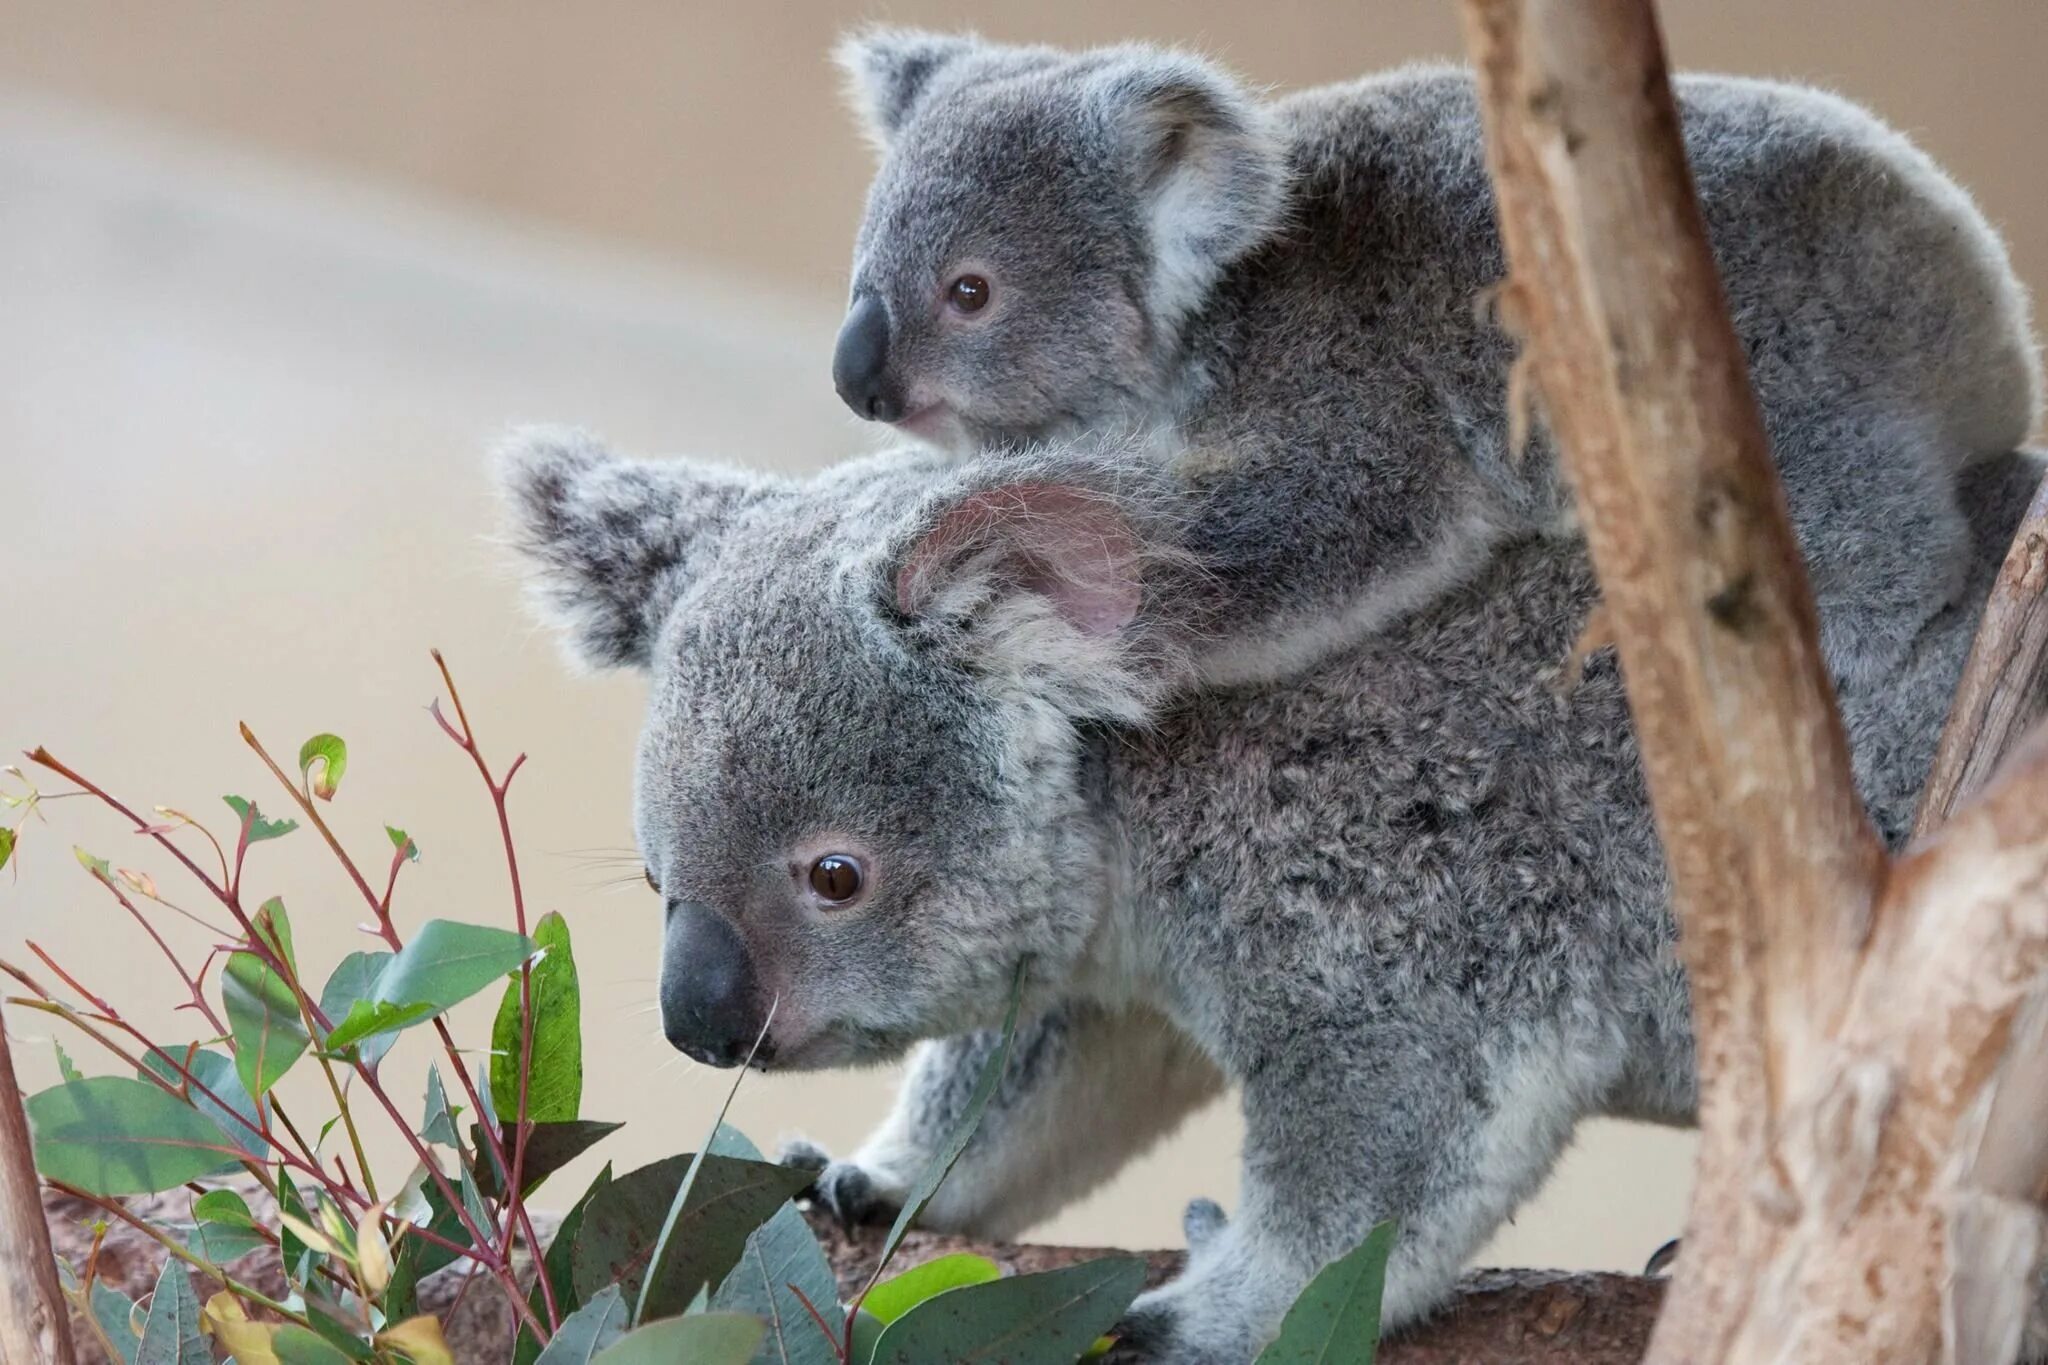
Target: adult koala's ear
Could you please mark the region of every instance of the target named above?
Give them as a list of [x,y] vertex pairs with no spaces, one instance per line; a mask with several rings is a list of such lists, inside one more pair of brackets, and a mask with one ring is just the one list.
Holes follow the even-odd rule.
[[765,494],[771,482],[758,474],[684,461],[638,461],[615,458],[594,436],[573,429],[537,427],[514,430],[497,450],[498,481],[507,506],[508,538],[529,562],[532,594],[542,618],[563,631],[565,647],[575,662],[594,668],[647,665],[653,640],[696,564],[713,551],[724,529],[741,509]]
[[1148,206],[1155,259],[1152,304],[1157,311],[1172,313],[1194,306],[1222,269],[1268,239],[1282,221],[1287,187],[1287,160],[1265,110],[1235,79],[1211,64],[1183,54],[1146,54],[1106,66],[1097,80],[1097,97],[1113,130],[1120,136],[1133,179]]
[[1074,718],[1142,723],[1179,671],[1180,651],[1165,623],[1147,610],[1179,562],[1171,543],[1171,523],[1141,491],[1059,479],[1057,470],[980,483],[942,495],[916,521],[914,532],[892,555],[890,582],[894,608],[919,632],[958,656],[977,676],[1047,704]]
[[953,35],[881,25],[846,34],[836,46],[833,57],[847,78],[849,97],[872,143],[885,150],[940,72],[978,47],[980,41],[972,35]]

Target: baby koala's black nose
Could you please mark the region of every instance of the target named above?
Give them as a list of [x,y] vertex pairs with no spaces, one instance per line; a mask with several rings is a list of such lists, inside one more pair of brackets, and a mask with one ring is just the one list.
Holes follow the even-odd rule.
[[904,413],[902,396],[887,379],[890,335],[888,314],[881,300],[870,292],[857,295],[837,337],[832,373],[837,392],[858,417],[887,423],[899,420]]
[[676,1048],[696,1060],[722,1068],[744,1063],[763,1027],[764,1017],[759,1004],[756,977],[744,939],[724,917],[710,907],[691,900],[672,904],[666,925],[660,989],[660,1010],[665,1037]]

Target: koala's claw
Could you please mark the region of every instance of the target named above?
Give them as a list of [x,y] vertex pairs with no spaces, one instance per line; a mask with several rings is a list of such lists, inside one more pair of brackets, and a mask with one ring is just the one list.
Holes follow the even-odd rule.
[[1183,1228],[1185,1240],[1191,1253],[1200,1251],[1228,1225],[1227,1215],[1218,1203],[1208,1198],[1196,1198],[1189,1202],[1183,1214]]
[[1175,1338],[1174,1314],[1161,1308],[1133,1308],[1112,1330],[1116,1344],[1103,1358],[1103,1365],[1141,1365],[1166,1358],[1165,1352]]
[[796,1139],[784,1141],[777,1156],[781,1165],[813,1172],[813,1182],[796,1196],[824,1210],[849,1234],[862,1226],[891,1224],[902,1205],[879,1188],[869,1173],[855,1164],[833,1161],[824,1150],[806,1140]]
[[808,1171],[814,1174],[823,1172],[830,1164],[831,1159],[824,1149],[805,1139],[791,1138],[783,1141],[778,1151],[777,1159],[779,1164],[786,1167]]

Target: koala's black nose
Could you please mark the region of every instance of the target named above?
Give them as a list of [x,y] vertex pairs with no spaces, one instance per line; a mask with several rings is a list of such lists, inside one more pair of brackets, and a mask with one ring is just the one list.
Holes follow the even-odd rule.
[[903,399],[887,378],[890,336],[888,314],[880,299],[869,292],[857,295],[839,333],[834,355],[833,376],[836,390],[855,414],[871,421],[894,422],[903,416]]
[[660,989],[661,1016],[666,1039],[685,1055],[714,1066],[731,1067],[744,1062],[763,1026],[755,975],[743,937],[721,914],[699,902],[681,901],[671,906],[666,927]]

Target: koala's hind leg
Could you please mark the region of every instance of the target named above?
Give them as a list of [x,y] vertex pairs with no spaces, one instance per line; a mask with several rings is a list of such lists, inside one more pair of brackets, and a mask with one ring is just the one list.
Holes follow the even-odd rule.
[[[1088,1191],[1178,1125],[1188,1113],[1220,1092],[1224,1081],[1212,1062],[1161,1016],[1142,1008],[1115,1010],[1071,1001],[1020,1024],[1009,1064],[973,1139],[925,1212],[920,1226],[992,1239],[1010,1238]],[[782,1160],[820,1168],[813,1195],[846,1223],[891,1221],[911,1186],[955,1128],[1000,1034],[984,1031],[925,1044],[916,1052],[892,1115],[847,1161],[829,1161],[809,1143],[785,1144]]]
[[1181,1277],[1139,1298],[1121,1328],[1121,1358],[1174,1365],[1244,1365],[1270,1340],[1293,1301],[1321,1268],[1358,1245],[1379,1220],[1394,1219],[1400,1230],[1382,1301],[1384,1321],[1391,1329],[1417,1319],[1442,1299],[1467,1259],[1541,1181],[1568,1139],[1588,1089],[1566,1048],[1525,1046],[1505,1061],[1483,1049],[1417,1046],[1418,1039],[1317,1038],[1304,1034],[1283,1057],[1255,1069],[1245,1088],[1247,1129],[1241,1210],[1224,1225],[1206,1209],[1191,1209],[1189,1262]]

